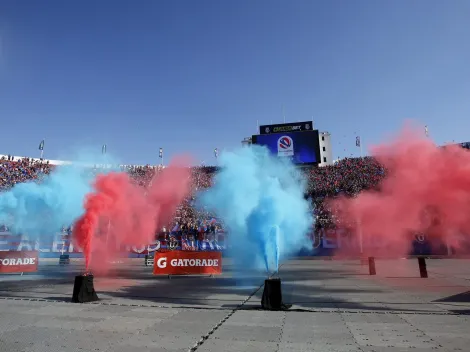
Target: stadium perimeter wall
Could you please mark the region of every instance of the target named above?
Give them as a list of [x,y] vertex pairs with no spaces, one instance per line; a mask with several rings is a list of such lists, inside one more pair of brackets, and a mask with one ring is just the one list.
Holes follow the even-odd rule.
[[[58,233],[38,241],[30,239],[26,236],[16,235],[6,231],[0,231],[0,251],[38,250],[41,258],[58,258],[62,253],[68,254],[73,258],[79,258],[83,257],[81,250],[72,245],[70,235],[62,233]],[[359,244],[356,238],[343,231],[329,230],[322,230],[310,235],[311,239],[307,247],[293,249],[293,254],[300,256],[332,256],[340,249],[347,249],[348,253],[359,256]],[[438,240],[432,240],[423,235],[418,236],[410,236],[410,255],[443,256],[470,256],[470,241],[466,235],[457,240],[454,237],[450,243],[459,243],[458,249]],[[178,245],[173,249],[204,251],[221,251],[230,255],[229,244],[225,242],[225,235],[216,237],[220,240],[189,241],[175,235]],[[155,241],[154,243],[146,245],[127,247],[123,246],[119,249],[123,257],[141,257],[156,250],[169,250],[167,241]],[[362,245],[366,247],[384,247],[382,243],[377,242]]]

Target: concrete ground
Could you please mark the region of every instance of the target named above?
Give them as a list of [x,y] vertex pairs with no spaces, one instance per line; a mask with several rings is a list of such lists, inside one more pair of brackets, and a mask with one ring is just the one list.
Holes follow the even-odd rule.
[[42,263],[38,274],[0,276],[0,352],[59,352],[98,351],[121,352],[194,351],[231,352],[238,351],[327,352],[470,351],[470,260],[427,260],[429,279],[420,279],[417,260],[377,260],[377,276],[369,276],[367,267],[357,261],[315,260],[291,260],[282,266],[279,274],[283,282],[284,302],[294,304],[288,312],[270,312],[259,310],[264,277],[255,275],[245,277],[242,281],[233,279],[230,263],[224,266],[225,273],[219,277],[154,277],[141,260],[127,260],[114,266],[113,278],[95,278],[95,287],[100,298],[100,302],[87,304],[70,304],[74,276],[80,272],[82,263],[74,263],[66,267],[59,267],[56,260]]

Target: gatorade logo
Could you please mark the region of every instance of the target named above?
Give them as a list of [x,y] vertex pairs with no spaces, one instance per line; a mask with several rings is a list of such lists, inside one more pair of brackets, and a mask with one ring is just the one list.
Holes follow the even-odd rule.
[[162,269],[167,267],[167,258],[165,257],[161,257],[163,258],[159,258],[156,263],[159,268],[163,268]]
[[0,259],[0,265],[5,265],[5,266],[9,265],[13,265],[17,266],[18,265],[35,265],[36,263],[36,258],[6,258],[4,259]]
[[[208,267],[206,266],[213,267],[219,267],[219,259],[172,259],[169,264],[173,267]],[[158,259],[156,263],[157,267],[163,269],[167,267],[167,257],[163,257]]]

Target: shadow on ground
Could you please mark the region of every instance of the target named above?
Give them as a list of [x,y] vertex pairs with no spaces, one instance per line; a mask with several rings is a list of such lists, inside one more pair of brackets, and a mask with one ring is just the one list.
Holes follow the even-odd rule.
[[[224,266],[224,275],[217,277],[162,277],[153,276],[150,268],[135,264],[131,265],[126,264],[114,268],[107,277],[95,276],[95,286],[102,303],[107,304],[172,306],[217,309],[237,309],[252,310],[259,309],[263,283],[267,275],[262,273],[248,273],[235,277],[233,269],[230,265]],[[295,309],[306,310],[354,310],[376,312],[426,312],[426,306],[433,303],[410,298],[410,302],[394,301],[394,292],[388,287],[383,287],[371,280],[365,281],[358,277],[357,268],[349,265],[343,267],[335,265],[316,265],[310,266],[307,261],[300,264],[290,264],[281,268],[279,275],[283,282],[284,303],[293,304]],[[40,270],[37,280],[5,280],[0,283],[0,297],[10,298],[19,297],[66,302],[70,302],[73,286],[74,276],[80,274],[80,270],[72,266],[67,268],[54,268]],[[460,299],[467,299],[459,302],[469,302],[470,292],[465,292]],[[458,299],[449,297],[434,302],[452,302],[444,299]]]
[[434,302],[439,303],[470,303],[470,291],[466,291],[455,295],[450,296],[440,299],[434,301]]

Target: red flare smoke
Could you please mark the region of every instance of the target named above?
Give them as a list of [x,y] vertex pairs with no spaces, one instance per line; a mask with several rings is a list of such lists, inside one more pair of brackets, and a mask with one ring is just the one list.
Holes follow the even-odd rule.
[[[172,164],[155,176],[148,188],[136,186],[127,173],[110,173],[97,176],[94,186],[95,192],[87,195],[84,207],[86,212],[75,223],[73,231],[73,237],[79,247],[83,248],[87,270],[93,265],[93,270],[105,271],[111,253],[118,248],[109,243],[118,243],[123,246],[129,246],[147,244],[153,241],[157,230],[169,221],[174,214],[177,207],[190,192],[190,169],[181,162]],[[99,254],[97,248],[106,248]]]
[[342,198],[329,202],[335,213],[344,223],[356,224],[357,236],[362,231],[364,255],[388,256],[405,255],[409,252],[413,236],[418,233],[423,233],[432,238],[449,243],[456,248],[460,245],[455,236],[470,235],[470,152],[458,146],[437,147],[429,139],[420,137],[407,128],[404,133],[392,143],[380,146],[373,150],[374,157],[387,169],[387,174],[378,191],[364,191],[355,198]]

